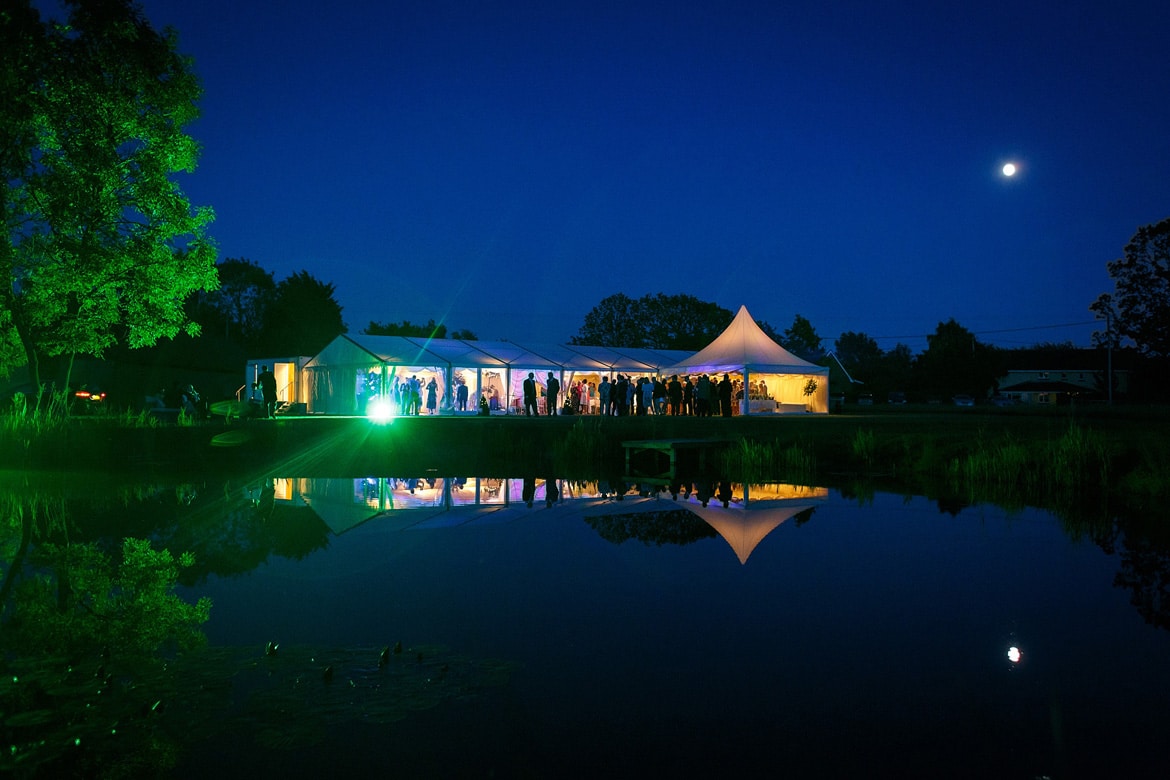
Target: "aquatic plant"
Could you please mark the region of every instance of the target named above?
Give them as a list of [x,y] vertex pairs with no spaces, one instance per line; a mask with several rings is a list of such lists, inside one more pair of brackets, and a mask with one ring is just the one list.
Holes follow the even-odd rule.
[[867,470],[872,467],[876,459],[877,446],[875,436],[872,430],[866,429],[857,429],[851,441],[851,451],[854,459],[860,462]]
[[989,500],[1008,505],[1030,502],[1056,508],[1087,491],[1106,492],[1110,483],[1110,456],[1099,434],[1072,422],[1060,437],[1054,440],[1021,441],[1009,432],[993,436],[980,431],[967,454],[952,457],[946,465],[946,478],[952,488],[963,492],[972,500]]
[[763,482],[779,479],[801,485],[812,485],[816,483],[816,458],[811,449],[798,442],[764,441],[742,438],[722,452],[719,460],[722,473],[731,475],[737,480],[747,482]]
[[563,437],[554,442],[552,449],[552,460],[558,473],[570,478],[581,477],[595,477],[603,464],[605,455],[609,451],[607,439],[595,424],[587,425],[584,419],[577,419]]

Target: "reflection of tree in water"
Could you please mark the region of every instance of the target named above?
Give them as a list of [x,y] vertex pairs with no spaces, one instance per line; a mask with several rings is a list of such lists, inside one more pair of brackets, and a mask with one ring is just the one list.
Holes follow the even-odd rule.
[[817,507],[810,507],[793,516],[794,524],[797,527],[802,526],[811,520],[817,509]]
[[684,509],[665,510],[603,515],[596,517],[586,517],[585,521],[604,539],[615,544],[619,544],[629,539],[637,539],[648,545],[678,544],[682,545],[717,535],[715,529],[693,513]]
[[1118,554],[1120,567],[1114,578],[1113,586],[1130,591],[1130,602],[1148,624],[1170,631],[1170,529],[1161,517],[1156,517],[1147,510],[1124,507],[1110,509],[1096,502],[1079,502],[1062,508],[1057,514],[1063,529],[1074,540],[1088,539],[1109,555]]
[[200,627],[209,617],[210,602],[203,598],[191,605],[173,594],[180,567],[190,564],[189,554],[176,559],[166,550],[154,550],[148,540],[125,538],[119,555],[109,555],[92,542],[70,544],[39,542],[28,552],[15,587],[5,587],[0,638],[0,712],[6,714],[0,732],[7,748],[0,755],[0,770],[32,776],[50,768],[54,776],[102,777],[115,766],[127,776],[152,775],[169,765],[175,742],[144,723],[157,715],[165,687],[148,681],[169,676],[168,664],[206,642]]
[[1147,538],[1126,535],[1120,555],[1121,567],[1114,579],[1115,586],[1131,590],[1130,601],[1147,623],[1163,629],[1170,629],[1170,551]]
[[[204,740],[245,733],[265,748],[299,747],[323,739],[329,728],[350,723],[390,723],[450,699],[464,699],[507,679],[507,665],[461,658],[435,646],[409,649],[273,647],[269,654],[262,648],[208,648],[201,627],[212,607],[205,598],[191,605],[173,593],[181,571],[197,565],[190,542],[206,531],[234,550],[301,554],[321,544],[317,529],[278,534],[300,520],[281,518],[280,505],[264,511],[262,501],[223,505],[201,512],[197,489],[188,487],[134,491],[134,500],[99,501],[71,518],[71,510],[88,503],[29,491],[0,493],[0,569],[5,574],[0,605],[0,773],[5,776],[158,777],[177,765],[184,752]],[[186,549],[177,557],[159,544],[165,539]],[[131,538],[130,529],[152,536],[153,540]],[[240,558],[230,555],[219,558],[222,565]],[[250,523],[261,529],[237,533]]]
[[270,484],[259,482],[247,489],[239,485],[177,484],[152,484],[123,489],[118,496],[71,502],[72,515],[77,518],[75,538],[92,539],[107,547],[118,544],[125,535],[151,539],[155,546],[193,554],[196,563],[182,572],[181,584],[192,585],[203,581],[209,576],[230,576],[250,572],[274,555],[297,560],[328,546],[329,529],[309,508],[284,505],[274,501]]

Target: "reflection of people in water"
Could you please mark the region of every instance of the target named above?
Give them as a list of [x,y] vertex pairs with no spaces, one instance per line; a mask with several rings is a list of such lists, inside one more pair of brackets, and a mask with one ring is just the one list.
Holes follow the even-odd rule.
[[720,481],[717,494],[718,499],[722,504],[724,508],[728,507],[732,497],[731,483],[727,481]]
[[267,478],[256,502],[255,509],[255,514],[258,519],[268,520],[273,514],[275,507],[275,488],[273,479]]
[[696,498],[704,508],[707,507],[712,495],[712,483],[708,480],[698,480],[695,484],[695,492]]

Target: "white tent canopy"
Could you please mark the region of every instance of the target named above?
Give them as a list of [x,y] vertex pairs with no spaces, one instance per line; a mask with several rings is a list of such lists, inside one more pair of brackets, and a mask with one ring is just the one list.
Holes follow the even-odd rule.
[[759,398],[757,405],[750,396],[743,399],[743,412],[748,413],[768,408],[768,401],[774,401],[774,411],[828,411],[828,368],[815,365],[796,356],[772,340],[758,325],[745,307],[741,306],[729,326],[705,348],[668,368],[665,372],[686,375],[742,374],[744,387],[750,387],[753,379],[765,385],[767,398]]
[[472,341],[391,336],[341,335],[305,364],[303,371],[309,413],[342,414],[362,414],[373,397],[389,397],[401,383],[415,377],[424,388],[433,378],[437,387],[437,409],[447,411],[457,409],[458,385],[468,387],[468,412],[475,411],[479,396],[498,400],[501,410],[518,408],[524,378],[531,372],[543,388],[550,371],[562,385],[562,392],[575,378],[612,376],[616,372],[635,375],[661,374],[663,368],[690,355],[687,351],[673,350],[621,349],[552,344],[518,344],[506,341]]

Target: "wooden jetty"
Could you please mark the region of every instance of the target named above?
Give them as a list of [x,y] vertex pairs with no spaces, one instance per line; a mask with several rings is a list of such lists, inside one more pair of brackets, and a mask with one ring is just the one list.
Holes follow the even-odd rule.
[[626,476],[633,478],[667,479],[675,476],[681,458],[686,458],[688,466],[692,466],[701,472],[707,470],[711,456],[730,444],[730,440],[714,439],[655,439],[623,441],[622,446],[625,453]]

